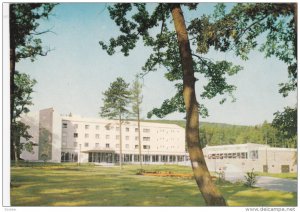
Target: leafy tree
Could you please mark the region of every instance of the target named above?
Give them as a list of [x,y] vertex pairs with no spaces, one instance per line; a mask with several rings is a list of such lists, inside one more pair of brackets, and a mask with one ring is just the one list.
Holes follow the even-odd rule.
[[286,83],[280,83],[280,87],[279,91],[285,98],[290,91],[294,91],[297,87],[297,3],[239,3],[226,15],[224,3],[218,5],[217,21],[212,24],[207,24],[204,19],[199,19],[192,24],[204,26],[201,33],[195,31],[195,36],[204,36],[206,39],[206,48],[212,45],[221,50],[233,49],[237,55],[242,57],[244,59],[248,59],[247,54],[253,49],[258,48],[258,50],[265,53],[265,57],[269,57],[274,56],[288,65],[288,71],[289,81]]
[[286,107],[282,112],[277,111],[279,112],[274,113],[275,116],[272,122],[272,126],[278,130],[277,136],[284,142],[286,147],[290,146],[296,148],[297,146],[297,108]]
[[[12,156],[15,160],[16,164],[17,164],[20,157],[21,152],[26,149],[27,151],[31,151],[32,149],[33,142],[30,141],[31,135],[27,131],[30,127],[20,121],[21,116],[29,112],[29,106],[33,105],[32,100],[31,93],[32,95],[34,85],[36,84],[36,80],[30,79],[29,75],[22,73],[16,72],[14,80],[15,88],[14,96],[13,97],[15,101],[14,102],[12,122],[11,129],[11,133],[12,137],[11,138],[12,142],[11,143],[13,151],[10,153],[14,155]],[[22,137],[28,142],[24,143],[20,143],[20,137]]]
[[[43,49],[41,39],[36,36],[49,32],[50,30],[41,31],[37,31],[39,25],[38,21],[41,19],[48,19],[51,12],[55,5],[55,4],[28,3],[11,3],[9,7],[9,18],[10,30],[10,98],[11,120],[11,126],[13,126],[14,108],[15,87],[14,80],[16,72],[15,68],[15,64],[19,61],[24,58],[30,58],[33,62],[38,55],[43,56],[47,55],[50,49]],[[11,145],[12,147],[11,152],[15,152],[14,151],[11,139]],[[11,154],[11,159],[14,160],[14,154]],[[11,138],[15,135],[11,134]]]
[[[191,51],[190,42],[181,6],[187,6],[188,10],[195,10],[198,4],[173,4],[161,3],[157,5],[150,15],[145,3],[123,4],[118,3],[108,7],[111,17],[120,29],[121,35],[116,38],[111,38],[109,46],[100,40],[100,44],[105,51],[111,55],[115,53],[115,49],[120,47],[125,56],[129,56],[129,51],[134,48],[139,38],[142,38],[144,45],[152,48],[152,54],[150,55],[143,68],[144,72],[147,73],[156,70],[157,65],[162,65],[167,69],[166,78],[171,81],[180,81],[175,84],[177,92],[171,99],[165,100],[160,108],[153,109],[148,116],[155,115],[161,118],[170,113],[177,111],[182,112],[186,112],[186,141],[191,161],[195,179],[207,205],[226,205],[226,202],[212,181],[208,170],[200,144],[199,133],[199,111],[203,116],[207,116],[207,111],[203,104],[199,104],[196,99],[195,83],[197,80],[195,76],[195,72],[203,75],[210,80],[204,87],[204,91],[201,95],[202,98],[213,98],[214,96],[226,94],[232,95],[235,87],[226,83],[226,77],[235,74],[242,68],[226,61],[213,61],[196,54]],[[203,39],[194,40],[192,44],[199,45],[203,45]],[[174,28],[170,27],[168,23],[171,20],[174,24]],[[135,8],[133,16],[129,17],[129,13]],[[198,53],[202,54],[206,52],[197,51]],[[222,104],[226,99],[225,98],[221,100]],[[198,30],[198,28],[188,30]]]
[[142,170],[142,160],[141,149],[142,145],[141,142],[141,138],[140,131],[141,133],[140,126],[140,118],[142,99],[143,99],[142,92],[142,85],[139,81],[139,79],[137,75],[132,85],[131,90],[131,99],[133,116],[137,119],[138,127],[138,132],[139,150],[139,159],[141,168]]
[[[234,100],[232,94],[236,87],[225,82],[227,77],[235,74],[243,68],[236,66],[227,61],[214,61],[203,56],[210,51],[212,47],[216,50],[223,52],[233,49],[238,56],[247,59],[247,54],[257,46],[257,37],[266,33],[267,37],[260,50],[266,52],[266,56],[274,55],[289,65],[289,76],[291,81],[281,92],[295,89],[297,72],[295,66],[296,46],[295,32],[295,19],[289,21],[295,10],[294,4],[238,4],[226,15],[224,4],[218,4],[213,16],[206,15],[193,19],[186,25],[181,7],[186,6],[188,11],[196,10],[198,5],[193,3],[181,4],[160,4],[156,6],[151,15],[144,4],[116,4],[109,8],[110,15],[119,27],[122,34],[116,38],[111,38],[109,45],[101,41],[99,45],[111,55],[115,53],[115,49],[120,47],[121,52],[127,57],[130,50],[134,48],[138,40],[142,38],[144,45],[152,48],[152,52],[142,69],[147,73],[156,70],[157,65],[163,65],[168,72],[164,75],[169,81],[176,82],[175,87],[177,91],[174,97],[164,101],[160,108],[154,108],[148,115],[155,115],[160,118],[172,112],[186,112],[186,140],[196,181],[205,200],[208,205],[222,205],[226,204],[223,198],[212,183],[207,169],[199,142],[199,112],[204,117],[208,115],[207,110],[203,104],[199,104],[196,99],[195,83],[197,79],[195,74],[202,75],[208,79],[208,83],[202,87],[205,91],[201,93],[200,97],[210,99],[216,96],[227,94]],[[169,25],[170,19],[174,24],[174,29]],[[130,17],[129,13],[133,10],[134,14]],[[226,96],[220,102],[226,101]],[[276,35],[280,35],[277,40]]]
[[104,97],[102,100],[104,105],[100,108],[100,116],[102,117],[106,117],[110,119],[118,119],[119,121],[119,138],[120,154],[119,159],[121,169],[122,167],[123,160],[122,149],[122,125],[124,122],[125,117],[130,114],[130,112],[127,108],[130,102],[130,96],[131,94],[129,88],[129,83],[127,83],[120,77],[118,77],[115,81],[111,83],[109,88],[103,93]]

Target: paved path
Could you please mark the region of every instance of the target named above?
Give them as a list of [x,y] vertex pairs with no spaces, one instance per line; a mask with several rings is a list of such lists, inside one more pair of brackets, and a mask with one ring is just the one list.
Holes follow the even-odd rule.
[[260,187],[271,190],[278,190],[292,192],[297,192],[297,180],[286,179],[278,178],[263,176],[259,176],[258,175],[256,184],[253,186]]

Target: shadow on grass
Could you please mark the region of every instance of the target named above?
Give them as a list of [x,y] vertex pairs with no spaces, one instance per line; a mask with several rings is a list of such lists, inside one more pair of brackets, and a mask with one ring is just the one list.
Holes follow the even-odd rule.
[[[84,166],[80,167],[72,166],[68,166],[63,169],[55,167],[51,168],[31,167],[22,167],[12,168],[12,173],[11,204],[14,206],[205,206],[204,202],[194,180],[163,177],[142,176],[134,174],[138,168],[134,166],[128,167],[121,171],[118,167],[100,167]],[[230,205],[239,206],[268,206],[279,205],[283,206],[287,205],[291,206],[296,204],[297,197],[295,193],[272,191],[268,191],[256,188],[247,188],[240,184],[220,184],[219,187],[221,191]],[[168,167],[167,171],[177,171],[176,166]],[[184,173],[189,169],[179,167]],[[163,166],[155,167],[163,170]]]

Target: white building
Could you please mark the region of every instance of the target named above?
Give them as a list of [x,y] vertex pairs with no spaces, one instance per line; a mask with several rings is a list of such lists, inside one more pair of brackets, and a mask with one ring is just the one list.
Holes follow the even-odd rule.
[[[58,116],[51,107],[40,111],[39,113],[24,117],[23,121],[31,126],[29,133],[33,136],[33,141],[39,145],[34,148],[34,154],[24,152],[20,157],[26,160],[45,160],[53,162],[77,162],[79,158],[79,162],[114,163],[118,163],[120,155],[120,135],[119,124],[117,120],[92,119],[73,116]],[[145,163],[181,163],[186,160],[187,154],[185,150],[185,132],[183,128],[173,124],[165,124],[146,122],[141,122],[140,126],[141,130],[141,147],[142,161]],[[139,145],[137,121],[127,121],[122,124],[122,154],[124,163],[139,163]]]
[[[23,118],[23,122],[27,123],[30,127],[29,133],[33,136],[32,141],[39,145],[34,147],[34,154],[26,152],[21,153],[21,158],[32,161],[69,162],[78,162],[109,163],[113,164],[119,162],[120,154],[120,133],[118,120],[110,120],[85,118],[73,116],[60,116],[51,108],[39,111],[39,113],[32,113]],[[203,151],[207,165],[210,171],[218,172],[232,166],[239,172],[255,171],[275,173],[286,172],[297,172],[297,150],[285,148],[273,148],[267,145],[249,143],[245,144],[214,146],[206,146]],[[143,163],[162,164],[168,163],[173,164],[191,165],[185,147],[185,130],[177,125],[148,122],[141,122],[141,151]],[[124,163],[139,163],[139,151],[138,130],[136,121],[127,121],[122,124],[122,154]]]
[[210,171],[216,171],[214,172],[225,171],[229,167],[234,167],[235,171],[246,172],[253,170],[257,172],[281,173],[288,172],[297,172],[297,150],[289,148],[275,148],[268,145],[257,144],[251,143],[245,144],[226,145],[216,146],[206,146],[203,150],[205,157],[206,162]]

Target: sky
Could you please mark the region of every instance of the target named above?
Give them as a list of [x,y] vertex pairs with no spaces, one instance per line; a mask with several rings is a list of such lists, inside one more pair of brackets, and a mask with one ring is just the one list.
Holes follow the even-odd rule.
[[[114,37],[119,34],[118,29],[110,18],[105,3],[60,3],[54,10],[49,20],[41,22],[40,30],[51,29],[52,33],[48,33],[41,36],[44,46],[53,49],[46,57],[37,57],[37,61],[23,60],[16,64],[16,69],[21,72],[27,73],[33,78],[37,80],[32,97],[34,104],[30,109],[36,111],[46,108],[53,107],[59,114],[66,114],[70,113],[87,117],[99,117],[100,108],[102,104],[103,93],[117,77],[123,77],[128,84],[134,80],[134,76],[139,73],[151,50],[145,48],[140,41],[137,46],[127,58],[120,53],[110,56],[100,48],[99,41],[108,41],[110,37]],[[206,81],[199,80],[196,85],[197,98],[199,103],[203,104],[208,108],[210,116],[200,121],[234,124],[249,125],[262,124],[265,120],[271,122],[273,118],[273,113],[287,106],[294,106],[297,102],[296,91],[284,99],[278,92],[279,88],[278,84],[287,81],[287,65],[275,58],[265,59],[263,54],[257,51],[250,52],[249,61],[243,61],[236,57],[230,52],[223,54],[212,51],[206,56],[214,60],[227,59],[245,68],[235,76],[227,80],[238,87],[234,94],[236,102],[228,101],[221,105],[219,104],[220,98],[209,100],[200,99],[200,92]],[[155,107],[159,107],[164,100],[171,97],[176,93],[173,84],[164,78],[165,69],[161,66],[157,71],[146,75],[143,80],[143,92],[142,117],[146,119],[146,114]],[[202,10],[191,15],[186,13],[186,21],[193,17],[212,12],[213,8],[213,3],[201,3]],[[174,113],[164,118],[171,120],[183,120],[185,114]],[[151,119],[159,119],[155,117]]]

